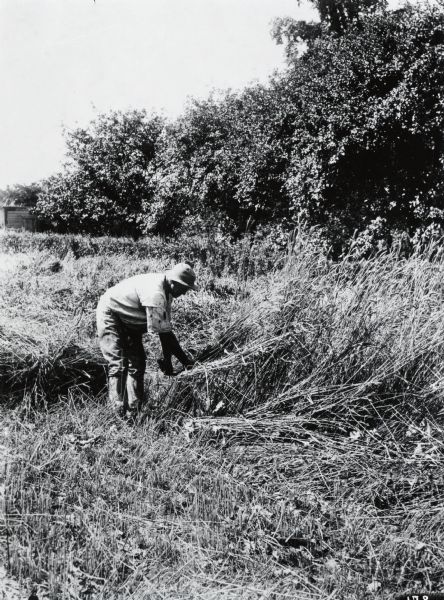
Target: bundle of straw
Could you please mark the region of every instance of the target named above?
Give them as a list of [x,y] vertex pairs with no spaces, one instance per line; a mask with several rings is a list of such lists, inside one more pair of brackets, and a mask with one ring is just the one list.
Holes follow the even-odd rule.
[[47,332],[37,337],[25,334],[17,328],[10,328],[1,327],[0,332],[0,392],[11,400],[21,397],[26,392],[30,392],[34,397],[49,399],[65,393],[71,388],[75,386],[94,392],[99,392],[105,384],[104,362],[97,352],[75,341],[74,331],[69,335],[57,338],[53,337],[53,332]]
[[[287,416],[301,417],[310,422],[330,421],[339,428],[348,422],[350,430],[358,422],[369,426],[382,418],[388,419],[407,410],[419,419],[428,414],[436,414],[442,407],[439,392],[443,387],[444,314],[440,300],[444,263],[440,255],[416,256],[406,262],[389,253],[358,263],[343,262],[328,266],[320,254],[309,255],[290,256],[284,268],[257,282],[256,290],[230,325],[206,348],[202,350],[193,369],[182,373],[160,399],[166,408],[177,412],[263,419],[281,419],[283,432],[288,426]],[[251,425],[233,418],[233,430]]]

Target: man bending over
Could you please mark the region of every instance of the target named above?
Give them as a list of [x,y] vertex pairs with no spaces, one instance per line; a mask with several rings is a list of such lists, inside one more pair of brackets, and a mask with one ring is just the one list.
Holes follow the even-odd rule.
[[165,373],[169,375],[173,374],[171,358],[175,356],[185,367],[193,366],[193,360],[184,352],[172,330],[171,321],[171,308],[172,300],[195,288],[196,275],[188,263],[180,263],[164,273],[153,273],[137,275],[124,280],[107,290],[100,299],[96,310],[99,342],[102,353],[108,363],[108,387],[110,404],[115,412],[120,416],[137,414],[143,399],[143,389],[146,360],[142,340],[142,334],[148,331],[159,334],[163,355],[162,367]]

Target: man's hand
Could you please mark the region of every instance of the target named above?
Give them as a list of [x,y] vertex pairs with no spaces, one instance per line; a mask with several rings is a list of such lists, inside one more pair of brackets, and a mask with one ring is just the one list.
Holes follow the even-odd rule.
[[164,332],[159,334],[159,336],[162,348],[163,355],[165,363],[168,367],[171,362],[171,357],[174,356],[180,361],[185,368],[191,367],[194,363],[193,358],[184,352],[177,339],[173,332]]

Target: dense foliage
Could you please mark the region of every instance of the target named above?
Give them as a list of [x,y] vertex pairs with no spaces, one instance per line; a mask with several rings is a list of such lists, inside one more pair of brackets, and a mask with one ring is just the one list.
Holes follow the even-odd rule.
[[150,183],[152,172],[150,166],[155,154],[156,144],[163,125],[159,117],[148,118],[144,111],[132,111],[125,113],[114,112],[108,115],[100,115],[87,129],[81,128],[66,132],[68,162],[63,172],[48,179],[45,183],[37,205],[38,214],[45,219],[58,231],[101,233],[105,232],[138,234],[143,203],[151,193]]
[[[163,202],[163,213],[169,216],[180,210],[184,216],[189,215],[200,218],[204,224],[212,226],[217,224],[225,229],[244,232],[248,222],[254,220],[256,224],[283,218],[287,215],[287,201],[283,186],[285,182],[285,170],[288,163],[288,151],[285,147],[283,131],[285,117],[279,97],[273,90],[257,85],[246,90],[241,94],[227,93],[218,99],[212,97],[207,100],[192,103],[181,118],[168,129],[163,149],[158,158],[160,181],[168,183],[159,186],[158,198]],[[174,186],[176,203],[171,205],[173,193],[165,194],[165,190]]]
[[357,230],[377,226],[382,230],[402,229],[410,232],[432,220],[442,222],[444,88],[443,16],[436,11],[424,12],[409,8],[398,12],[375,15],[352,27],[342,36],[324,36],[315,41],[304,56],[292,60],[284,79],[294,95],[294,128],[291,157],[286,185],[290,199],[290,209],[296,214],[304,214],[311,223],[325,223],[331,235],[336,230],[347,237]]
[[195,229],[217,228],[236,235],[259,226],[292,226],[300,220],[322,226],[328,238],[338,249],[357,232],[362,249],[382,238],[389,242],[396,231],[426,236],[439,231],[444,220],[443,192],[444,52],[444,13],[440,8],[408,6],[390,13],[382,0],[343,1],[327,0],[315,2],[321,18],[319,23],[294,22],[286,18],[275,23],[274,38],[286,46],[287,67],[264,85],[252,85],[240,93],[227,92],[204,100],[191,102],[181,117],[171,124],[141,112],[103,114],[89,128],[66,132],[69,163],[63,172],[46,181],[37,206],[37,212],[59,231],[138,234],[150,231],[167,234],[191,225]]

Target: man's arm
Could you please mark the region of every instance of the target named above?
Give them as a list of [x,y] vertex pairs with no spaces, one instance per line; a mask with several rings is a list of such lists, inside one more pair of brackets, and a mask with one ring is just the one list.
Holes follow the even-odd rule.
[[183,350],[178,341],[174,333],[171,331],[169,332],[159,332],[159,336],[164,358],[164,364],[167,371],[172,372],[171,358],[174,356],[186,367],[192,366],[194,362]]
[[184,352],[172,330],[171,324],[168,319],[166,311],[159,307],[146,307],[147,321],[147,330],[158,334],[162,348],[163,356],[163,365],[167,374],[173,374],[171,359],[173,355],[186,367],[194,365],[194,361]]

